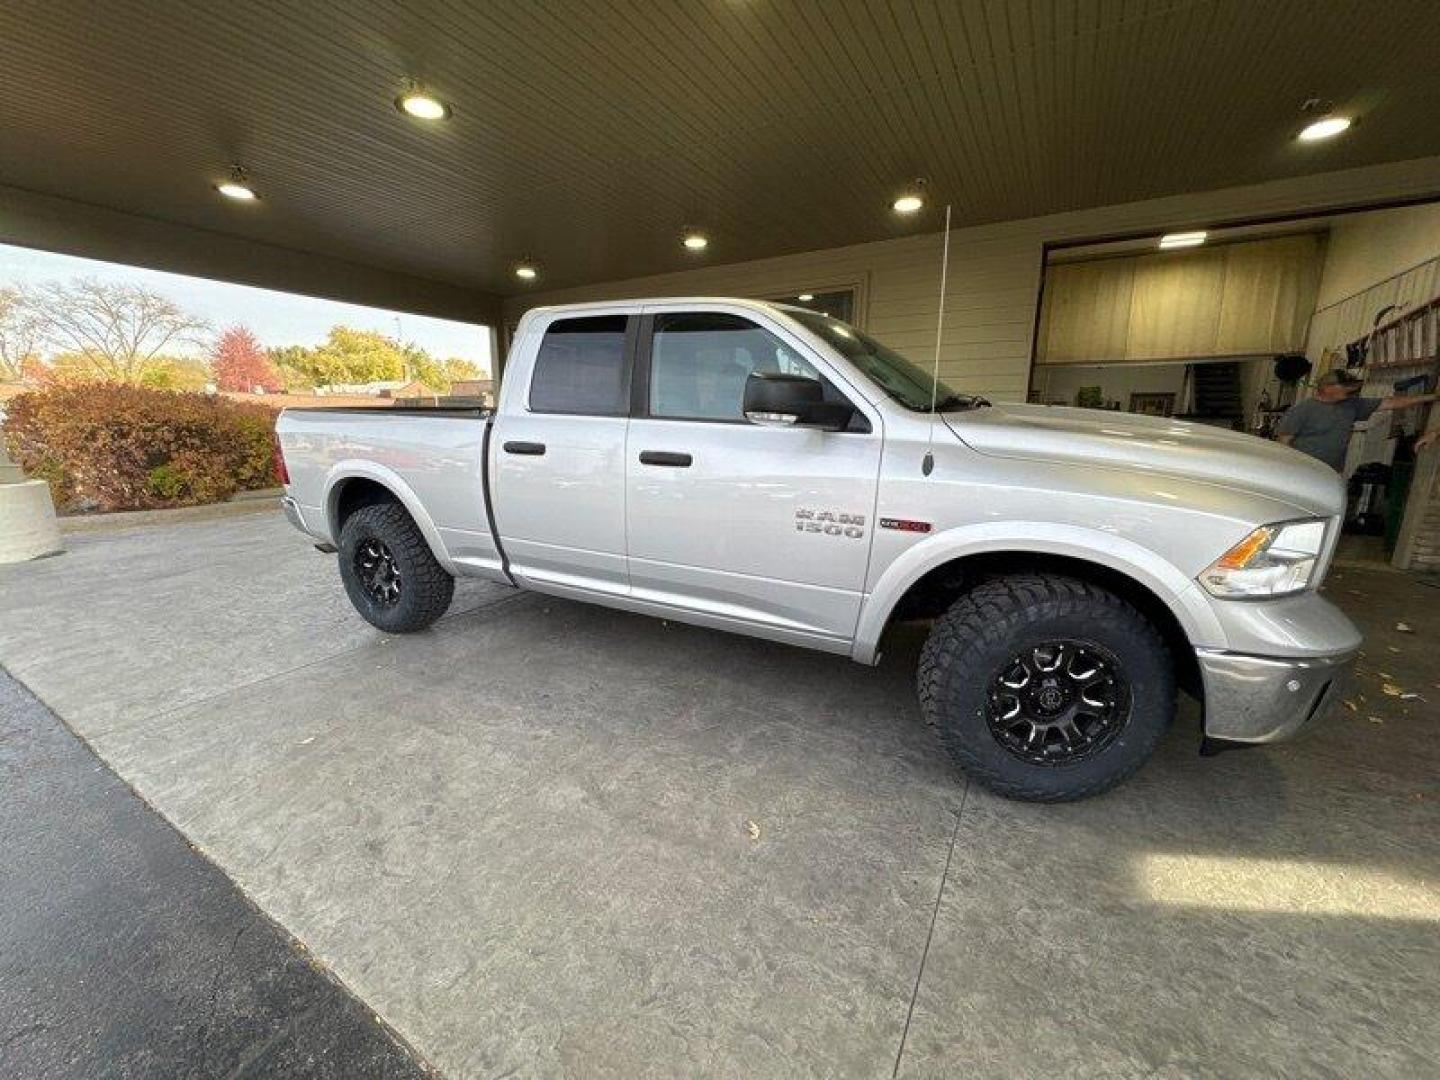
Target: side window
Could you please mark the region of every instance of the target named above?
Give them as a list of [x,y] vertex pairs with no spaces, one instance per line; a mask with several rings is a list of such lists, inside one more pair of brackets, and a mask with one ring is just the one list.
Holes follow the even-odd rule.
[[612,315],[558,320],[549,325],[542,339],[532,375],[529,396],[529,409],[534,412],[618,416],[628,414],[625,346],[627,315]]
[[742,317],[721,313],[675,313],[655,317],[649,384],[649,415],[677,419],[744,421],[743,396],[747,379],[752,372],[786,373],[821,379],[817,371],[777,337]]

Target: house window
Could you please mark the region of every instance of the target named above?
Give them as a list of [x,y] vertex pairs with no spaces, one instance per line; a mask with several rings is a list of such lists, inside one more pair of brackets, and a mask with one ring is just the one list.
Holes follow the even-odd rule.
[[764,297],[768,301],[802,307],[828,315],[847,323],[855,322],[856,298],[856,291],[853,287],[826,291],[807,292],[803,291],[790,294]]

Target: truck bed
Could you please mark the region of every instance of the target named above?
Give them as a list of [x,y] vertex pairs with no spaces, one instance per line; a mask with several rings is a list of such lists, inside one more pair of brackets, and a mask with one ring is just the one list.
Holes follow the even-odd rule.
[[314,406],[286,407],[284,414],[305,413],[342,414],[357,414],[387,416],[431,416],[483,418],[494,414],[493,408],[473,406],[381,406],[372,407],[352,406],[336,407]]
[[[398,496],[419,524],[448,570],[504,577],[487,507],[485,455],[492,410],[481,408],[394,407],[390,408],[300,408],[283,410],[276,424],[290,478],[289,492],[309,534],[327,543],[338,543],[331,526],[344,499],[362,497],[367,484],[380,485]],[[332,491],[332,477],[348,476]]]

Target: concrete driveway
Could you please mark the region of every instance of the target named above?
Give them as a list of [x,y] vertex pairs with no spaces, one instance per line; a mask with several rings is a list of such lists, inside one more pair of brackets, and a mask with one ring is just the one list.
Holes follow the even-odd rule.
[[1383,696],[1378,673],[1440,699],[1439,594],[1384,571],[1342,570],[1331,592],[1373,630],[1367,699],[1297,744],[1200,760],[1192,710],[1139,778],[1105,799],[1052,808],[1002,802],[958,779],[918,720],[910,679],[918,639],[903,640],[877,671],[803,651],[486,586],[462,585],[453,612],[426,634],[387,640],[349,611],[332,565],[272,514],[71,537],[69,555],[0,570],[0,661],[437,1069],[450,1076],[600,1076],[1433,1075],[1440,1071],[1440,745],[1434,704]]

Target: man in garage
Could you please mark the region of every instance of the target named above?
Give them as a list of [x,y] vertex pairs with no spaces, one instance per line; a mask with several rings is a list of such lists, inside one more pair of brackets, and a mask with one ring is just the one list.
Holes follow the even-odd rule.
[[[1401,409],[1436,400],[1436,394],[1390,396],[1383,399],[1360,397],[1362,382],[1345,370],[1335,369],[1324,374],[1317,382],[1315,395],[1292,406],[1283,416],[1277,428],[1278,440],[1324,462],[1338,472],[1343,472],[1346,452],[1354,426],[1379,411]],[[1429,432],[1415,441],[1416,453],[1435,441],[1437,432]]]

